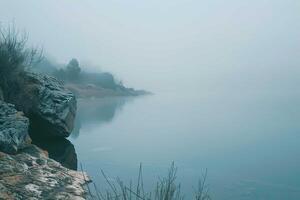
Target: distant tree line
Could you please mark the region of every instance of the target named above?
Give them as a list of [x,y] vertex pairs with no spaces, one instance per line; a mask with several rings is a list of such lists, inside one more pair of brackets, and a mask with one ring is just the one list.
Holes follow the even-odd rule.
[[84,84],[94,85],[97,86],[110,89],[124,89],[124,87],[122,81],[117,81],[114,76],[110,73],[106,72],[96,73],[91,73],[84,71],[80,65],[79,61],[75,58],[72,58],[67,65],[60,65],[53,62],[46,58],[44,60],[39,63],[35,66],[35,70],[44,73],[51,75],[67,83]]

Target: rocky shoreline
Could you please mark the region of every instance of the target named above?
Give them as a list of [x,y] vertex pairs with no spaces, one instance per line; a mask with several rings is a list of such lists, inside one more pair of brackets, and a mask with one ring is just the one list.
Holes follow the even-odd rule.
[[85,186],[90,180],[86,174],[87,173],[67,169],[57,162],[49,158],[46,152],[34,145],[29,145],[25,148],[24,148],[14,155],[10,155],[2,152],[0,152],[0,199],[11,200],[34,199],[51,199],[64,200],[68,199],[73,200],[77,200],[86,199],[87,192],[85,191]]
[[84,173],[68,169],[52,159],[48,157],[48,152],[43,150],[32,143],[32,139],[38,138],[47,142],[48,139],[68,137],[73,129],[77,106],[76,105],[76,97],[64,87],[63,83],[52,77],[46,75],[29,72],[25,72],[17,76],[14,82],[8,83],[13,88],[0,88],[0,199],[86,199],[87,195],[85,187],[90,178]]

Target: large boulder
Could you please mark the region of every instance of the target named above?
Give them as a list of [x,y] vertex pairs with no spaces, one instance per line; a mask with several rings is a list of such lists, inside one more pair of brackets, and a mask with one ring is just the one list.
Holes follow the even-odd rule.
[[16,107],[24,112],[26,116],[28,116],[30,120],[30,134],[37,134],[42,137],[68,137],[73,129],[76,112],[76,98],[70,91],[65,88],[62,82],[53,77],[46,75],[30,72],[24,72],[19,77],[16,83],[15,89],[7,96],[6,100],[16,105]]
[[19,112],[15,109],[14,105],[6,103],[0,100],[0,151],[8,153],[13,154],[17,153],[17,151],[27,146],[30,142],[30,138],[28,134],[29,121],[28,118],[24,117],[23,113]]

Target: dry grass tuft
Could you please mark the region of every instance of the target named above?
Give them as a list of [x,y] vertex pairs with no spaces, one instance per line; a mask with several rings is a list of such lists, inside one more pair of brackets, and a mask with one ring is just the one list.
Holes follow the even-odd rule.
[[[93,193],[91,188],[87,184],[89,196],[90,199],[105,200],[183,200],[184,196],[182,193],[180,184],[176,184],[177,173],[177,169],[173,162],[169,168],[167,176],[159,179],[156,184],[155,188],[151,192],[146,192],[144,188],[142,167],[141,163],[140,166],[136,186],[133,185],[132,181],[127,185],[119,178],[114,179],[114,181],[105,174],[103,170],[101,170],[101,173],[104,178],[109,189],[99,189],[93,182]],[[193,200],[209,200],[211,199],[206,181],[207,177],[207,170],[198,182],[198,186],[195,191]],[[82,167],[81,165],[81,170],[83,170]]]

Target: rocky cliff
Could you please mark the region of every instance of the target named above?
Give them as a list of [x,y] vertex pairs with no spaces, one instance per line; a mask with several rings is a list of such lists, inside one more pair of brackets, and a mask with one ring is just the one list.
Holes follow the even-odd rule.
[[[47,143],[48,138],[63,138],[69,136],[72,130],[76,112],[76,98],[72,93],[65,89],[61,82],[49,76],[28,72],[24,72],[21,76],[10,82],[11,90],[7,88],[3,89],[3,95],[0,87],[0,192],[0,199],[86,199],[85,185],[89,180],[86,174],[72,170],[66,168],[59,163],[49,158],[47,152],[32,144],[30,136],[39,138]],[[61,152],[65,154],[70,155],[67,161],[74,170],[77,166],[77,160],[74,147],[70,146],[66,152],[64,147]],[[66,142],[60,144],[63,145],[68,143]],[[50,150],[49,154],[54,154]]]

